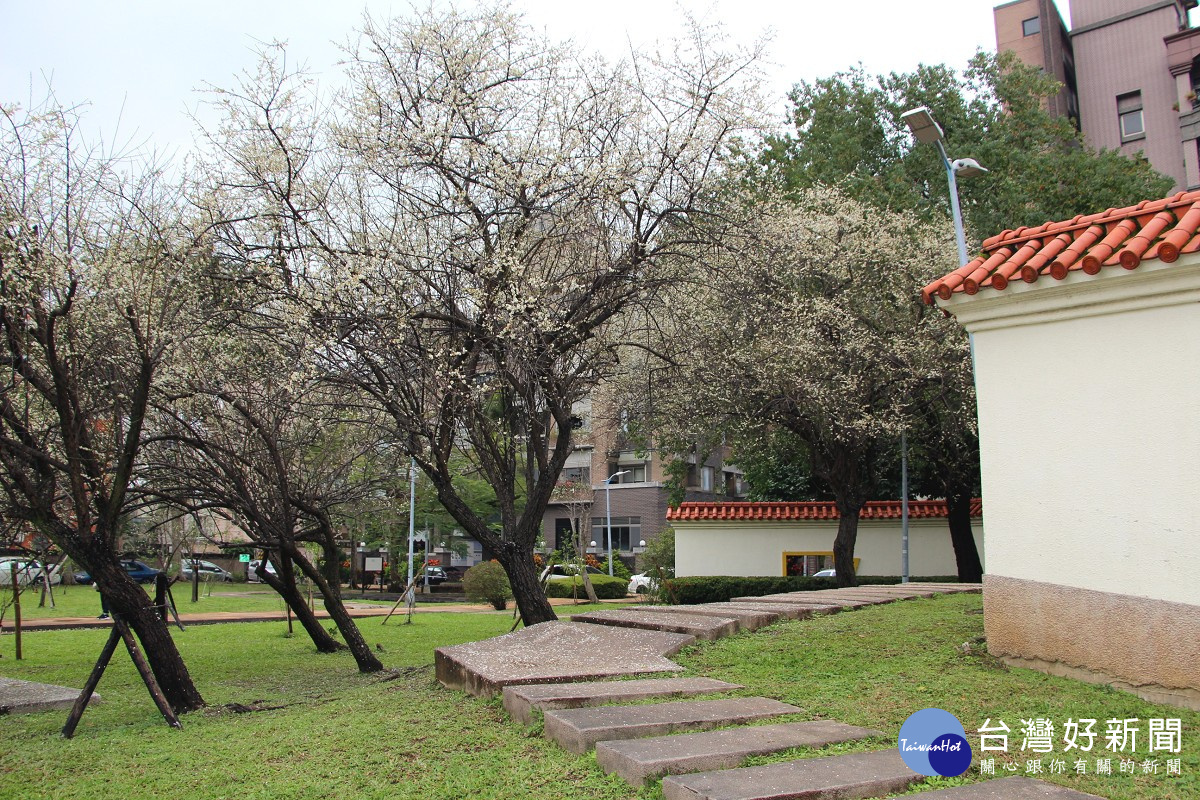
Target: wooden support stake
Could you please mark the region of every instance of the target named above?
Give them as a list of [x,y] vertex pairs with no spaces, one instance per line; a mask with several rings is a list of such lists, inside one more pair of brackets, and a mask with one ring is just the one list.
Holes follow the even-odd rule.
[[22,661],[22,626],[20,596],[20,588],[18,578],[18,572],[17,561],[10,561],[12,586],[14,602],[15,649],[15,658]]
[[167,701],[150,668],[141,653],[138,645],[127,625],[119,616],[114,615],[114,629],[118,630],[132,659],[158,708],[170,726],[176,728],[182,728],[180,721]]
[[386,623],[395,612],[401,603],[409,600],[407,605],[409,618],[408,622],[411,623],[412,607],[411,594],[418,579],[417,575],[423,575],[428,564],[428,558],[422,565],[419,573],[414,573],[414,578],[405,588],[404,592],[400,596],[382,622],[381,625],[386,625]]
[[120,633],[114,625],[110,632],[110,636],[83,689],[74,704],[62,731],[62,736],[69,739],[73,737],[76,728],[121,638]]
[[186,630],[182,623],[181,619],[177,610],[176,604],[173,598],[173,593],[169,583],[166,588],[166,595],[170,612],[176,624],[179,628],[182,631]]

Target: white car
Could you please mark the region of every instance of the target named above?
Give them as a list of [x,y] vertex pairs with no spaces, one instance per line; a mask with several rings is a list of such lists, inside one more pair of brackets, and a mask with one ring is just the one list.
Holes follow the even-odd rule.
[[[259,560],[249,561],[247,568],[247,582],[262,582],[257,572],[260,562]],[[273,576],[277,574],[273,564],[268,560],[265,567],[265,571]]]
[[628,594],[633,594],[642,595],[652,593],[657,588],[657,579],[643,573],[632,575],[627,590]]
[[[556,564],[543,571],[543,579],[547,578],[550,580],[564,580],[573,577],[579,573],[579,569],[577,565],[571,564]],[[586,572],[591,575],[601,575],[605,574],[600,570],[587,564],[585,567]]]
[[[12,564],[17,563],[17,579],[18,585],[28,585],[32,583],[40,583],[43,572],[43,565],[35,559],[24,556],[2,556],[0,560],[0,585],[12,585]],[[51,566],[48,574],[52,585],[57,585],[61,583],[61,566],[56,564]]]
[[827,569],[821,570],[813,574],[811,577],[818,577],[825,578],[823,577],[836,578],[836,570],[831,568]]

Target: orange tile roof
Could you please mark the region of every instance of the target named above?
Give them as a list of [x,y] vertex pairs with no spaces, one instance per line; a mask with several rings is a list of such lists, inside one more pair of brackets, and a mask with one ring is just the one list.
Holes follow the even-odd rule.
[[[840,517],[834,502],[684,502],[677,508],[668,508],[667,519],[671,521],[811,521],[836,520]],[[862,510],[859,519],[902,519],[901,500],[869,501]],[[909,501],[909,515],[911,519],[945,518],[948,514],[946,501],[942,500]],[[971,502],[971,516],[982,517],[982,500],[976,497]]]
[[1135,206],[1079,216],[1069,220],[1006,231],[983,242],[983,254],[956,270],[930,283],[922,289],[922,300],[931,305],[936,297],[947,301],[955,293],[973,295],[985,287],[1003,291],[1013,279],[1032,284],[1047,275],[1058,282],[1077,270],[1095,276],[1101,268],[1119,265],[1127,270],[1136,269],[1145,258],[1173,263],[1180,255],[1200,251],[1200,191],[1179,193],[1163,200],[1145,201]]

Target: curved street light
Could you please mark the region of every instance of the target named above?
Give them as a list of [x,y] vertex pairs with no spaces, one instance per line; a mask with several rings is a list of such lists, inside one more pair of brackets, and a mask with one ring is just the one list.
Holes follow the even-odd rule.
[[607,529],[608,571],[609,577],[613,576],[613,557],[612,536],[611,513],[610,490],[612,480],[621,475],[628,474],[631,470],[622,470],[612,474],[605,480],[606,490],[606,511]]

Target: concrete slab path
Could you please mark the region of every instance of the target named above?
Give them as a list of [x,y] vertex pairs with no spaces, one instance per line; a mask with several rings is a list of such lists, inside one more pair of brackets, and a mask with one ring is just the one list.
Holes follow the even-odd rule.
[[[50,710],[69,710],[78,698],[82,690],[61,686],[0,677],[0,715],[32,713]],[[100,694],[93,693],[89,701],[89,705],[102,701]]]
[[604,704],[658,698],[682,697],[743,689],[741,685],[708,678],[696,677],[692,678],[653,678],[628,680],[510,686],[503,689],[503,705],[514,719],[524,724],[533,723],[533,709],[550,710],[599,706]]
[[558,621],[542,623],[508,634],[483,641],[435,649],[435,676],[444,686],[482,696],[498,694],[507,685],[570,682],[605,678],[678,671],[683,668],[666,658],[696,640],[691,635]]
[[694,700],[630,706],[613,706],[547,711],[544,715],[544,735],[571,752],[583,754],[600,741],[633,739],[664,735],[679,731],[694,731],[734,725],[801,712],[797,707],[768,698],[750,697],[713,700]]
[[799,760],[764,766],[704,772],[664,778],[662,787],[665,800],[787,800],[803,798],[807,800],[845,800],[876,797],[894,792],[900,792],[925,779],[905,766],[897,748],[887,750]]
[[673,613],[658,613],[642,610],[621,609],[597,611],[573,615],[572,622],[632,628],[686,634],[705,640],[713,640],[737,633],[739,626],[738,620],[730,617],[709,617],[695,614]]
[[920,800],[1104,800],[1104,798],[1022,776],[1013,776],[960,787],[955,787],[923,793],[916,797]]
[[640,787],[649,780],[671,774],[680,774],[738,767],[748,758],[800,747],[820,747],[830,744],[885,735],[879,731],[832,721],[810,721],[734,728],[623,741],[601,741],[596,744],[596,761],[606,773],[617,773],[633,786]]

